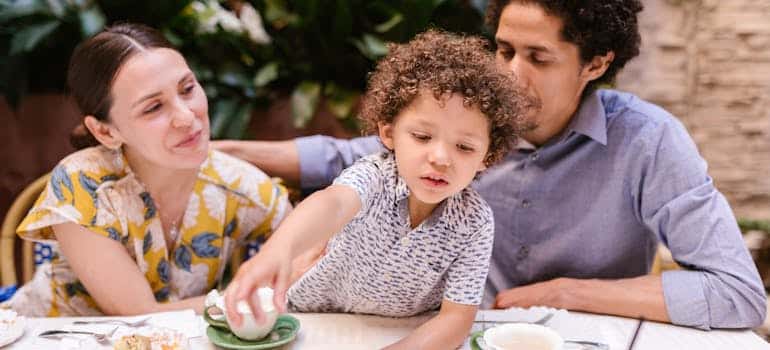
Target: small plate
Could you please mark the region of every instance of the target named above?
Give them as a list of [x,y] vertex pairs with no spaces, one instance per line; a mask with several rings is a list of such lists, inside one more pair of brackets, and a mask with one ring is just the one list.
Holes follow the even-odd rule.
[[251,341],[241,339],[236,336],[226,328],[221,327],[221,324],[215,325],[207,319],[210,324],[206,329],[206,333],[211,342],[218,346],[228,349],[242,349],[247,350],[270,349],[289,343],[295,339],[300,328],[300,322],[292,315],[279,315],[273,330],[265,338]]
[[13,324],[3,330],[0,330],[0,347],[10,344],[14,342],[20,338],[24,334],[25,328],[25,318],[21,316],[18,316],[14,319]]

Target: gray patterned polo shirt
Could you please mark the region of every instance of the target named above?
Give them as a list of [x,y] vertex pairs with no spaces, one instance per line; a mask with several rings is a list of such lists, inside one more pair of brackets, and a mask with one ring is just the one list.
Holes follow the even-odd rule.
[[492,248],[494,223],[491,209],[475,190],[467,188],[443,201],[430,216],[414,229],[410,228],[407,199],[410,192],[402,178],[398,174],[394,157],[389,151],[360,159],[337,178],[333,183],[352,187],[360,196],[362,207],[354,219],[329,241],[326,255],[290,288],[288,295],[289,305],[292,310],[302,312],[345,312],[400,317],[410,316],[439,308],[443,299],[460,304],[480,305]]

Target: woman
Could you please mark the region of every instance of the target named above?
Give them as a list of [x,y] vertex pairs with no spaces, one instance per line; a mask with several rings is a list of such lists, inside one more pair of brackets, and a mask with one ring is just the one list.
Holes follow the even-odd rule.
[[52,263],[39,269],[34,279],[20,290],[8,304],[19,313],[34,316],[95,315],[101,314],[128,315],[191,308],[201,312],[205,293],[217,286],[232,252],[246,241],[257,239],[270,233],[291,208],[285,190],[256,168],[217,151],[209,151],[209,124],[207,100],[203,90],[182,56],[156,30],[136,24],[121,24],[109,28],[80,44],[73,53],[68,72],[68,87],[84,116],[83,126],[99,145],[69,155],[57,165],[46,188],[17,231],[22,238],[37,241],[56,241],[61,253]]

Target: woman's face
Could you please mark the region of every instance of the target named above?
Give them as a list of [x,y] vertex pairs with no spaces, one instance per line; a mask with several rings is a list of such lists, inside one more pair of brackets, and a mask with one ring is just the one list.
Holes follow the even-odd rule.
[[209,121],[207,100],[203,90],[182,56],[175,50],[164,48],[156,48],[137,53],[127,60],[119,70],[114,80],[111,92],[112,106],[109,112],[110,123],[116,136],[122,143],[125,151],[133,157],[138,157],[158,166],[175,169],[185,169],[198,168],[207,156],[209,140]]

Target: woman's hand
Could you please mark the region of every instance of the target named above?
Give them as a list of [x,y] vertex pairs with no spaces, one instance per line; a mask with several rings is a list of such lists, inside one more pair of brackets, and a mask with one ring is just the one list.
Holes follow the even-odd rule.
[[274,291],[274,303],[279,312],[285,312],[285,295],[289,286],[292,268],[292,258],[288,252],[274,251],[266,245],[262,251],[241,265],[238,271],[225,292],[225,303],[227,318],[237,326],[241,324],[242,320],[236,305],[242,300],[246,301],[258,323],[265,321],[259,297],[256,292],[259,287],[271,287]]

